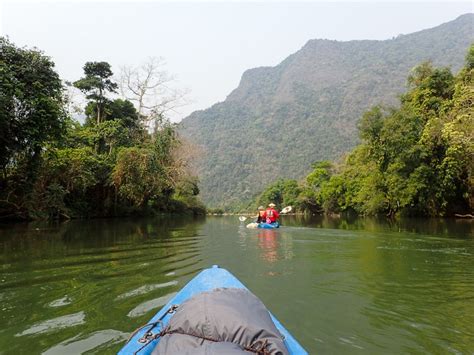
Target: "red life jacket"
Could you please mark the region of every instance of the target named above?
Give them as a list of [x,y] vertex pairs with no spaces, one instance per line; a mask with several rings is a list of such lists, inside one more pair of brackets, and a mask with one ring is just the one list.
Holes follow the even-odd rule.
[[265,216],[267,220],[267,223],[272,223],[276,222],[279,217],[279,215],[277,211],[275,209],[271,208],[267,208],[265,212]]

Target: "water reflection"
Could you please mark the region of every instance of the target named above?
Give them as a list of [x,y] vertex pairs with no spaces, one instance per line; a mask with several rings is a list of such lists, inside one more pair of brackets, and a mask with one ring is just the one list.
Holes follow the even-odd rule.
[[120,295],[116,298],[117,300],[144,294],[148,293],[157,289],[173,286],[177,285],[178,281],[175,280],[167,282],[157,284],[145,285],[133,290]]
[[161,297],[160,297],[146,301],[140,304],[131,310],[127,315],[129,317],[133,318],[144,315],[145,314],[152,310],[156,309],[163,306],[172,298],[176,295],[176,292],[174,292]]
[[53,331],[64,328],[71,327],[85,323],[85,313],[83,311],[76,313],[58,317],[41,322],[34,325],[20,333],[19,333],[14,336],[22,336],[26,335],[39,334],[47,332]]
[[73,301],[67,296],[65,296],[61,298],[53,301],[48,304],[49,307],[61,307],[69,304]]
[[298,227],[302,226],[314,228],[319,228],[353,230],[363,230],[373,232],[379,232],[388,230],[401,233],[411,233],[425,235],[438,235],[450,237],[474,238],[474,220],[470,219],[440,218],[404,218],[390,219],[382,217],[378,218],[371,217],[365,218],[350,215],[342,217],[299,215],[291,215],[289,216],[284,216],[284,222],[286,226]]
[[258,233],[258,245],[261,250],[261,255],[260,253],[262,259],[267,262],[272,263],[278,260],[278,250],[277,231],[270,229],[261,229]]
[[83,335],[78,335],[64,341],[54,346],[42,353],[42,355],[53,355],[76,354],[82,354],[91,350],[95,350],[102,345],[106,344],[111,345],[125,341],[130,334],[110,329],[106,329],[89,334],[85,339]]

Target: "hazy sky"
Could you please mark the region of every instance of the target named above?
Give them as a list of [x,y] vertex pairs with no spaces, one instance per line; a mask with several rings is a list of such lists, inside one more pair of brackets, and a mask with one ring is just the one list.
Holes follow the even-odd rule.
[[473,12],[473,2],[371,2],[272,2],[268,1],[252,2],[213,2],[115,1],[38,1],[0,0],[1,19],[0,23],[1,33],[20,46],[36,46],[52,57],[61,76],[68,80],[77,80],[82,74],[82,66],[87,61],[108,61],[117,73],[121,65],[137,65],[151,56],[161,56],[166,59],[168,71],[177,77],[176,86],[189,89],[192,103],[173,115],[174,120],[178,120],[196,109],[204,109],[225,98],[238,84],[242,73],[247,69],[259,66],[274,66],[299,49],[310,39],[319,38],[340,40],[367,39],[384,39],[432,27],[451,20],[464,13]]

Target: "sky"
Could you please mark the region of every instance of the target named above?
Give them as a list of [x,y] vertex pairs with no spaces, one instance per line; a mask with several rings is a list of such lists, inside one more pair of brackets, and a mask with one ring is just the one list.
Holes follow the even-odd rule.
[[328,2],[313,1],[293,2],[251,1],[227,2],[217,0],[205,2],[195,1],[134,1],[52,0],[48,1],[0,0],[0,33],[7,36],[18,46],[36,47],[52,58],[61,77],[66,80],[73,81],[81,78],[83,64],[88,61],[108,61],[116,73],[124,65],[139,65],[151,57],[164,57],[166,64],[166,70],[175,77],[174,86],[182,90],[188,90],[187,100],[189,104],[169,113],[173,121],[179,121],[195,110],[204,109],[225,99],[228,94],[238,86],[242,73],[248,69],[261,66],[275,66],[289,55],[297,51],[310,39],[330,39],[343,41],[366,39],[382,40],[432,27],[453,20],[463,13],[474,12],[473,2],[412,2],[408,1],[392,2],[385,1],[351,2],[336,1]]

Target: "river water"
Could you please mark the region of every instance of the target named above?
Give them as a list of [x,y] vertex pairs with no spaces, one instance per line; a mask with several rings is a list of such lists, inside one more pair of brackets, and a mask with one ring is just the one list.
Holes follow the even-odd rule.
[[269,309],[301,343],[311,353],[363,354],[368,353],[472,353],[474,349],[474,225],[472,221],[438,220],[379,221],[368,219],[334,219],[285,216],[280,230],[249,230],[234,217],[128,219],[73,221],[57,224],[21,224],[0,226],[0,354],[113,354],[121,347],[131,331],[143,324],[187,282],[201,270],[214,264],[227,268],[264,302]]

